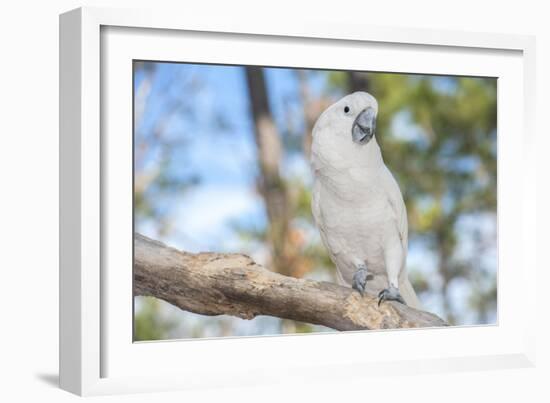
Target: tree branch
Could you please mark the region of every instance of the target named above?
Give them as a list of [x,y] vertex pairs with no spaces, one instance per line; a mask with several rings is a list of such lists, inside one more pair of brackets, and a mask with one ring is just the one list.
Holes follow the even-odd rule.
[[134,239],[134,295],[139,296],[152,296],[166,301],[184,310],[205,315],[230,315],[250,320],[258,315],[267,315],[321,325],[339,330],[351,330],[446,326],[445,321],[430,313],[417,310],[395,302],[384,302],[378,307],[376,298],[368,295],[362,297],[354,290],[332,283],[293,278],[272,272],[258,265],[250,257],[240,254],[206,253],[193,254],[180,251],[136,233]]

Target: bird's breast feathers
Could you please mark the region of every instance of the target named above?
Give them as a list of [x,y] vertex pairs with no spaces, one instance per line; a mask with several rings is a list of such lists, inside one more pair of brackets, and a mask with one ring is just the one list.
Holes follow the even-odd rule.
[[[336,259],[358,258],[371,264],[370,270],[383,269],[383,248],[386,237],[396,231],[396,213],[388,199],[388,195],[380,185],[377,178],[353,180],[349,174],[346,180],[339,180],[333,176],[326,178],[321,175],[316,178],[315,190],[313,194],[314,215],[323,237],[326,246]],[[346,266],[343,262],[339,266]]]

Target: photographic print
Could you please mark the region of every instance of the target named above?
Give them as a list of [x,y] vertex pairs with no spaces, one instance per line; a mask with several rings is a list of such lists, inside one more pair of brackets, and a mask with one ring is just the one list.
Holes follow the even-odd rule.
[[186,63],[135,60],[133,64],[134,172],[134,341],[315,333],[353,330],[497,324],[497,78]]

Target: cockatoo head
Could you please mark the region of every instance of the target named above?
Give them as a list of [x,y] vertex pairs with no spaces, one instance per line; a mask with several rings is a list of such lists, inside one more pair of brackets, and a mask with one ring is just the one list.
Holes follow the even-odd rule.
[[319,159],[334,166],[342,166],[350,164],[356,164],[358,159],[364,160],[365,156],[371,148],[379,149],[375,140],[371,141],[375,137],[376,121],[378,110],[378,104],[375,98],[367,92],[356,92],[344,97],[326,109],[319,117],[313,129],[312,159]]

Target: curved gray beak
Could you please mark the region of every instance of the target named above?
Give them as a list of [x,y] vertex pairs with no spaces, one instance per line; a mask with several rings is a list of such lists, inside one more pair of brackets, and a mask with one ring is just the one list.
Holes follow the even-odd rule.
[[364,144],[368,143],[375,133],[376,125],[376,118],[375,111],[372,107],[368,107],[359,113],[354,122],[352,128],[352,138],[355,143],[360,144]]

